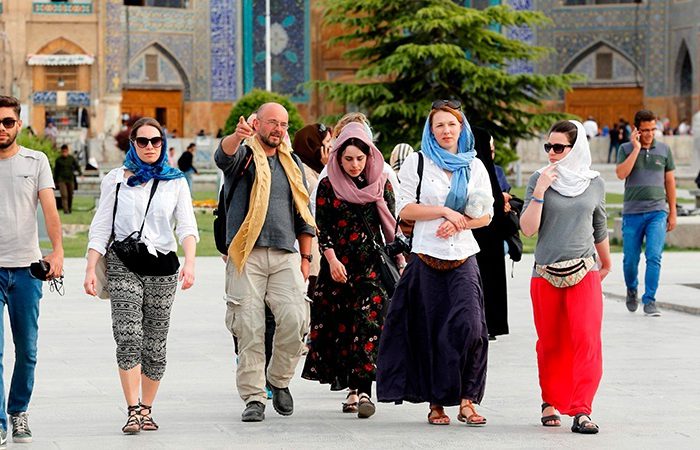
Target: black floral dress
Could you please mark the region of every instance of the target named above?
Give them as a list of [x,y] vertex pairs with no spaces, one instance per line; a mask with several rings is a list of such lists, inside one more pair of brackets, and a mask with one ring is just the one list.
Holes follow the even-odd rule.
[[[319,229],[318,237],[321,253],[330,248],[334,249],[336,256],[346,267],[348,281],[344,284],[336,282],[332,279],[328,262],[322,257],[320,272],[312,298],[310,342],[302,377],[331,385],[331,390],[340,390],[349,386],[355,380],[374,380],[379,339],[383,327],[382,308],[386,302],[387,292],[379,280],[376,258],[371,238],[366,229],[364,217],[379,244],[382,236],[378,210],[375,203],[359,205],[343,201],[337,198],[327,176],[319,182],[316,203],[316,222]],[[394,191],[388,180],[383,194],[390,211],[394,211],[395,206]]]

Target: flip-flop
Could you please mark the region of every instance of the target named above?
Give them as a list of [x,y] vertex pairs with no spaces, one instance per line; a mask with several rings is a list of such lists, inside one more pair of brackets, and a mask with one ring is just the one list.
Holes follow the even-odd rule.
[[[561,427],[561,417],[557,414],[553,414],[547,416],[541,417],[541,422],[543,426],[548,427]],[[541,407],[542,413],[547,407],[551,407],[553,406],[546,402],[542,403]],[[553,424],[548,422],[559,421],[559,424]]]
[[[357,402],[347,403],[348,402],[342,403],[342,412],[345,413],[357,413],[358,411],[358,402],[356,401]],[[350,396],[354,395],[357,396],[357,391],[353,390],[350,390],[346,397],[346,401]]]

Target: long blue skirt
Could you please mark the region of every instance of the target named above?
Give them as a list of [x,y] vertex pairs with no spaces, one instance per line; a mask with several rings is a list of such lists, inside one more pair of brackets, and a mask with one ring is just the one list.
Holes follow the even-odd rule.
[[475,257],[471,257],[458,268],[447,271],[439,271],[431,268],[414,255],[406,268],[394,293],[382,333],[378,353],[376,378],[378,400],[382,402],[394,402],[399,404],[405,401],[416,403],[428,402],[435,405],[450,406],[459,405],[462,399],[468,399],[478,404],[483,398],[485,387],[488,350],[488,334],[484,312],[483,293],[479,270]]

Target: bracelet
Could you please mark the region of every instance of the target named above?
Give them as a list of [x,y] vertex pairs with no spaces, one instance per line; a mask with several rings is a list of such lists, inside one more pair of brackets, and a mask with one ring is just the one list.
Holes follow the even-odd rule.
[[544,203],[544,199],[541,199],[533,196],[532,199],[534,201],[537,203],[543,204]]

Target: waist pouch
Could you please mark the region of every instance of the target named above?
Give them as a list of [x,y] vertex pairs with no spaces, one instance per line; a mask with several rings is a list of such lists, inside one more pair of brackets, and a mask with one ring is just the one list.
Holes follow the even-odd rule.
[[545,265],[535,264],[536,273],[546,280],[553,286],[559,288],[571,287],[579,283],[587,274],[594,265],[596,260],[595,255],[585,258],[578,258],[562,261],[556,263]]
[[446,271],[455,269],[459,267],[466,262],[468,258],[457,260],[445,260],[437,258],[424,254],[418,253],[417,256],[427,265],[431,268],[440,271]]

